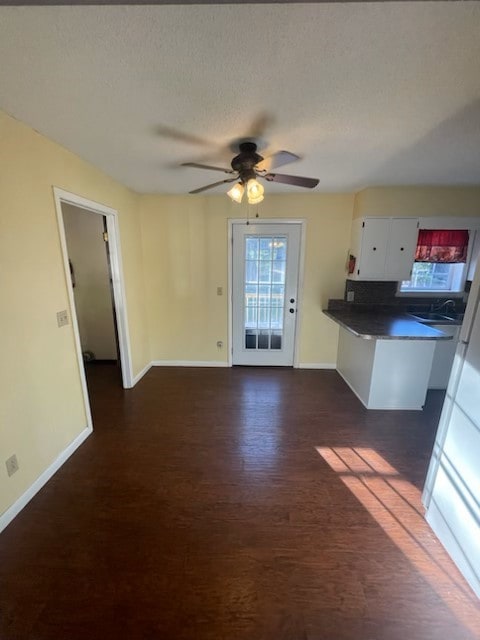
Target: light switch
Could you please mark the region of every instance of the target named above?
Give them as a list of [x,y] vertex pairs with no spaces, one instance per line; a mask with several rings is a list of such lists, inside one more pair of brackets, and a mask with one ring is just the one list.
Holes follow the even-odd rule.
[[217,286],[217,296],[222,296],[223,294],[223,287],[219,286],[218,288]]

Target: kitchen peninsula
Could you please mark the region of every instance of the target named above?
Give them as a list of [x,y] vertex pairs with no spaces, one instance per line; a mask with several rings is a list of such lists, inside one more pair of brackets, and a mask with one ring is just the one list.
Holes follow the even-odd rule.
[[402,310],[346,305],[337,306],[329,304],[329,309],[323,312],[340,326],[339,341],[337,360],[337,370],[367,409],[385,409],[422,410],[425,400],[437,340],[452,340],[451,336],[417,321]]

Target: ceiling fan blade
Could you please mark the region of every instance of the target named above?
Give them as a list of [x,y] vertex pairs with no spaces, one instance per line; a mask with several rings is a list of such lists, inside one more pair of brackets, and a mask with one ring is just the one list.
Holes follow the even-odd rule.
[[308,188],[313,188],[318,185],[319,179],[281,174],[269,173],[263,176],[258,176],[270,182],[275,182]]
[[267,157],[257,165],[256,164],[256,169],[262,171],[269,171],[283,165],[300,160],[301,158],[297,155],[284,150],[282,150]]
[[272,126],[274,122],[274,116],[268,112],[264,111],[259,113],[254,119],[250,125],[245,137],[252,138],[260,138],[264,135],[266,130]]
[[206,146],[218,146],[216,143],[196,135],[181,131],[172,127],[160,125],[155,128],[155,134],[191,145]]
[[223,184],[233,182],[237,180],[237,177],[233,177],[235,178],[231,178],[216,182],[196,189],[189,192],[191,194],[196,194]]
[[233,174],[235,172],[231,169],[227,169],[214,166],[206,165],[198,163],[192,162],[188,162],[186,163],[182,163],[181,166],[197,168],[210,170],[219,171],[229,174]]

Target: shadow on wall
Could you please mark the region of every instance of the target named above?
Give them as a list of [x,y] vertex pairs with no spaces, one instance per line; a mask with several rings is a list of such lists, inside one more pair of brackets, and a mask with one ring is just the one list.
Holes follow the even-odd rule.
[[[479,98],[439,124],[415,143],[374,169],[366,179],[367,184],[384,184],[391,183],[390,175],[401,175],[403,184],[438,184],[436,177],[440,165],[443,173],[447,173],[452,177],[449,181],[450,185],[457,185],[478,184],[480,176],[480,100]],[[401,121],[397,124],[401,128]]]

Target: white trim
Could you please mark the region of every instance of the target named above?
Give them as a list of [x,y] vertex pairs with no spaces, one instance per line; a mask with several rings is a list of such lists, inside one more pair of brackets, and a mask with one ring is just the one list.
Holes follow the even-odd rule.
[[228,307],[227,330],[227,341],[228,363],[229,368],[233,366],[233,220],[229,219],[228,222],[228,230],[227,237],[228,235],[227,266],[227,285]]
[[465,295],[464,291],[436,290],[416,290],[400,291],[397,287],[397,291],[394,297],[419,298],[430,298],[434,299],[439,298],[461,298]]
[[246,224],[247,222],[252,225],[265,224],[301,224],[305,222],[305,219],[285,218],[229,218],[228,220],[230,227],[234,224]]
[[112,275],[112,281],[115,307],[116,311],[117,327],[123,384],[124,388],[131,388],[133,385],[133,377],[131,351],[128,320],[126,302],[126,296],[124,282],[122,257],[121,253],[120,234],[117,211],[114,213],[106,216],[108,237],[109,239],[109,252]]
[[86,427],[59,455],[32,484],[0,517],[0,532],[4,530],[36,494],[50,479],[56,472],[86,439],[92,432],[91,427]]
[[132,386],[135,386],[143,377],[150,369],[152,366],[152,362],[150,362],[138,373],[135,375],[132,381]]
[[[450,268],[448,275],[448,288],[442,289],[422,289],[413,287],[401,289],[403,281],[398,281],[397,286],[396,297],[432,297],[436,298],[449,297],[463,297],[465,284],[469,265],[467,259],[467,263],[447,263]],[[412,268],[412,274],[409,281],[411,281],[413,274],[413,269],[416,264],[424,264],[426,263],[415,262]],[[432,263],[435,264],[442,264],[440,263]]]
[[299,368],[298,360],[300,337],[300,329],[302,316],[303,288],[304,273],[305,267],[306,241],[306,219],[263,218],[261,219],[257,218],[251,219],[243,218],[239,219],[231,217],[228,221],[228,284],[227,282],[228,291],[228,362],[227,366],[232,367],[233,341],[233,251],[233,224],[247,224],[258,225],[285,224],[300,225],[300,240],[297,291],[297,307],[294,342],[293,367]]
[[229,366],[228,362],[224,361],[197,361],[175,360],[156,360],[151,363],[152,366],[167,367],[223,367],[225,368]]
[[293,368],[299,368],[300,338],[300,327],[302,326],[303,308],[303,292],[304,284],[305,262],[306,232],[306,220],[302,220],[300,223],[300,239],[299,258],[298,271],[297,292],[296,317],[294,343],[294,351]]
[[466,217],[444,216],[431,216],[427,217],[419,217],[419,229],[455,229],[459,230],[468,229],[480,229],[480,217]]
[[[221,361],[197,361],[175,360],[155,360],[146,365],[134,378],[133,381],[134,386],[152,367],[159,367],[163,366],[168,367],[221,367],[225,368],[233,366],[229,362]],[[298,369],[336,370],[336,363],[322,362],[320,363],[298,363]]]
[[106,216],[107,228],[109,236],[109,250],[114,302],[115,307],[123,384],[123,388],[131,388],[133,384],[131,353],[129,334],[120,240],[120,236],[117,210],[96,202],[66,191],[57,187],[53,187],[58,226],[68,295],[70,306],[70,312],[76,347],[85,405],[89,423],[91,427],[91,418],[78,325],[73,290],[71,282],[68,259],[68,255],[62,211],[62,203],[70,204],[81,208],[88,212]]
[[302,369],[335,370],[337,365],[335,364],[337,363],[329,363],[326,362],[322,363],[298,363],[296,366],[297,368]]

